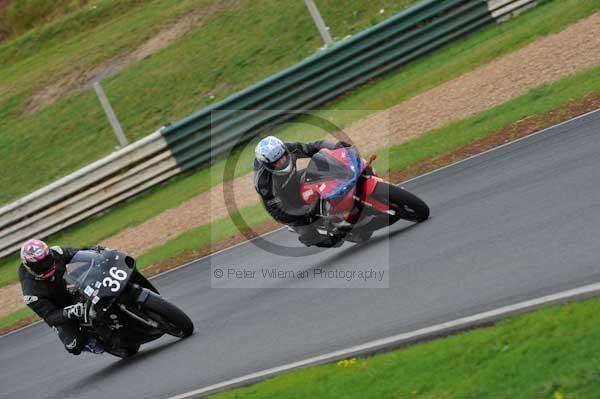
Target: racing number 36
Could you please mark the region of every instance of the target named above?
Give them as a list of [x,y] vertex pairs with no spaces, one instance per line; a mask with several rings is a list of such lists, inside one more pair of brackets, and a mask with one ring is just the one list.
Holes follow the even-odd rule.
[[113,267],[108,271],[111,277],[107,277],[103,280],[102,285],[106,287],[110,287],[112,292],[116,292],[120,290],[121,286],[120,281],[127,279],[127,273],[123,270],[116,268],[118,267]]

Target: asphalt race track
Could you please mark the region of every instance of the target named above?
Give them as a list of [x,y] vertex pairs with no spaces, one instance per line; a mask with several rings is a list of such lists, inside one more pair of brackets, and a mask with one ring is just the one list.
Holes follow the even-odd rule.
[[[512,144],[411,181],[405,187],[425,199],[432,208],[432,219],[414,227],[402,222],[380,232],[366,245],[345,244],[341,248],[325,251],[304,250],[304,257],[285,257],[265,252],[249,242],[153,279],[163,295],[184,309],[195,322],[197,333],[184,341],[166,337],[144,346],[138,356],[123,361],[108,355],[70,357],[48,326],[40,324],[0,339],[0,398],[164,398],[268,368],[503,306],[600,281],[600,264],[597,253],[600,232],[600,112],[595,112]],[[284,265],[309,272],[316,266],[329,269],[384,267],[389,288],[345,288],[357,282],[340,279],[326,280],[332,288],[285,288],[295,282],[284,280],[262,281],[266,289],[211,288],[211,274],[217,269],[239,268],[245,265],[272,267]],[[297,246],[295,234],[281,230],[264,238],[282,245]],[[221,285],[232,288],[240,281],[228,280]]]

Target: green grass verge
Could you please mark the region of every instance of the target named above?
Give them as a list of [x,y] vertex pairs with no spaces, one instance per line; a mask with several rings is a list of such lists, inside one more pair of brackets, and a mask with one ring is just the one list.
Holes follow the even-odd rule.
[[[371,110],[386,108],[429,87],[429,79],[451,79],[501,54],[511,51],[541,35],[559,30],[567,24],[588,15],[600,7],[597,2],[583,0],[576,8],[568,0],[563,2],[551,1],[523,15],[518,19],[484,29],[479,35],[475,35],[447,47],[397,72],[370,84],[330,104],[327,109],[316,113],[331,120],[335,124],[342,127],[363,116]],[[550,109],[574,98],[580,98],[599,87],[598,74],[592,71],[553,85],[534,90],[526,96],[495,109],[446,128],[449,133],[442,135],[435,133],[405,144],[397,155],[393,157],[395,164],[391,166],[394,171],[415,161],[426,158],[476,139],[524,116]],[[76,246],[95,243],[124,229],[142,222],[166,209],[173,207],[218,183],[224,167],[224,161],[219,161],[210,169],[201,169],[195,172],[182,175],[165,184],[158,186],[135,199],[117,206],[102,216],[77,225],[51,237],[50,243]],[[323,137],[325,133],[317,128],[297,123],[290,123],[276,130],[277,134],[289,140],[309,140]],[[0,260],[0,286],[15,282],[14,265],[19,262],[16,256]],[[236,176],[250,172],[252,157],[252,143],[242,152]],[[379,170],[385,170],[388,159],[384,153],[378,162]],[[174,253],[160,246],[151,253]],[[360,104],[364,106],[362,111],[353,109]]]
[[494,327],[475,330],[462,334],[415,345],[407,348],[366,358],[351,359],[332,364],[309,368],[287,374],[244,388],[231,390],[209,397],[216,399],[239,398],[321,398],[361,398],[470,399],[539,398],[555,399],[600,398],[600,364],[597,360],[600,349],[600,299],[596,299],[548,308],[528,314],[500,321]]
[[24,307],[9,314],[4,316],[0,317],[0,329],[6,328],[11,326],[23,319],[29,317],[36,316],[34,312],[28,307]]

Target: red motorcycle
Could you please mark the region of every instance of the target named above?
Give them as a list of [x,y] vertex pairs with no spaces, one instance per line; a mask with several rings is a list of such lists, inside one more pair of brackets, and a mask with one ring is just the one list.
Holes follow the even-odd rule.
[[349,242],[362,242],[368,240],[375,230],[391,225],[401,219],[418,223],[425,221],[429,216],[430,211],[428,205],[418,197],[402,188],[389,183],[377,176],[372,165],[375,155],[368,161],[361,158],[354,146],[332,150],[323,149],[313,156],[306,169],[301,180],[300,193],[305,202],[316,207],[318,216],[317,227],[321,234],[342,237]]

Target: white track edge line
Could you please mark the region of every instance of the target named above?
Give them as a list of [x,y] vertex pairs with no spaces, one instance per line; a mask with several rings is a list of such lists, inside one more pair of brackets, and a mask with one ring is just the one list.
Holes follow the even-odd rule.
[[275,376],[284,372],[299,368],[318,364],[364,352],[376,350],[386,346],[420,338],[467,326],[482,321],[506,315],[530,308],[546,304],[600,291],[600,283],[595,283],[526,301],[442,323],[410,332],[372,341],[366,343],[280,366],[257,372],[167,398],[171,399],[186,399],[218,391],[241,384],[253,382],[258,379],[262,379]]
[[[546,131],[569,123],[585,117],[600,111],[600,109],[596,109],[555,125],[545,128],[541,130],[503,144],[461,160],[407,180],[400,183],[397,185],[405,184],[462,163],[491,152],[533,137]],[[211,257],[245,244],[248,243],[257,238],[261,238],[286,228],[282,227],[262,234],[249,240],[243,241],[213,253],[209,254],[176,267],[165,271],[151,277],[149,279],[153,279],[165,274],[169,273],[188,266],[193,263],[200,261],[206,258]],[[28,325],[2,335],[0,335],[0,339],[4,337],[21,331],[29,327],[31,327],[41,322],[41,320],[39,321]]]

